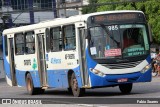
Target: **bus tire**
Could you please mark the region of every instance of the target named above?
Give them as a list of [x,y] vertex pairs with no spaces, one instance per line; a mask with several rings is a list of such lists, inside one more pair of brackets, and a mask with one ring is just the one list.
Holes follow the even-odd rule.
[[36,94],[36,89],[34,87],[33,81],[30,73],[28,73],[26,77],[26,87],[29,94],[32,95]]
[[70,82],[71,84],[72,93],[74,97],[78,97],[82,96],[85,92],[85,89],[83,88],[79,88],[78,86],[78,82],[74,73],[72,73]]
[[72,94],[72,88],[68,88],[68,93],[71,94]]
[[126,84],[121,84],[120,83],[119,88],[121,92],[121,93],[125,94],[129,94],[131,92],[133,84],[132,83],[128,83]]
[[41,88],[37,88],[35,89],[37,93],[35,94],[43,94],[45,91],[46,90]]

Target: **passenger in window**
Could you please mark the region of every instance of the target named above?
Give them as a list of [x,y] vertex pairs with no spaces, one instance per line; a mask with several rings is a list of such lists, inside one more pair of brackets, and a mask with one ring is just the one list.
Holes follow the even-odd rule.
[[72,42],[67,40],[68,39],[64,39],[64,46],[66,50],[70,49],[74,49],[74,46]]

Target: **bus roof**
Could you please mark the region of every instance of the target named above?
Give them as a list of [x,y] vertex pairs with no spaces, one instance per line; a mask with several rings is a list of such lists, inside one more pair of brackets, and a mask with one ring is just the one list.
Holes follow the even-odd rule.
[[76,22],[85,21],[89,18],[88,17],[95,15],[106,14],[116,13],[131,12],[138,12],[143,13],[142,11],[130,10],[118,10],[116,11],[110,11],[98,12],[87,14],[82,15],[78,15],[72,16],[68,18],[56,18],[52,20],[43,21],[38,23],[29,25],[23,26],[12,28],[6,29],[3,31],[3,35],[15,33],[27,31],[32,31],[34,27],[34,29],[38,29],[54,26],[58,26],[67,24]]

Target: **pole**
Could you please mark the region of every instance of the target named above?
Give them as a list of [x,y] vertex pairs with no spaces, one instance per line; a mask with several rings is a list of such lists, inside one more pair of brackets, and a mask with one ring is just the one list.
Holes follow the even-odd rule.
[[57,18],[57,14],[56,5],[56,0],[53,0],[52,3],[53,3],[52,6],[53,6],[54,18]]
[[[10,13],[9,17],[10,16],[8,19],[9,24],[8,26],[10,29],[13,25],[12,19],[12,15]],[[7,7],[11,7],[11,0],[7,0]]]
[[34,17],[33,4],[33,0],[30,0],[28,1],[29,5],[29,9],[30,19],[30,23],[33,24],[34,24]]

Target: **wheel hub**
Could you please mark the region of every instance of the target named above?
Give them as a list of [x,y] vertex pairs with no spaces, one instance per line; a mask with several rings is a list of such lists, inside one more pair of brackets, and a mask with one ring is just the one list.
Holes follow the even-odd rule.
[[31,83],[30,79],[27,79],[27,84],[28,82],[27,87],[30,92],[31,88]]
[[78,83],[76,79],[74,79],[73,82],[73,88],[76,92],[78,89]]

